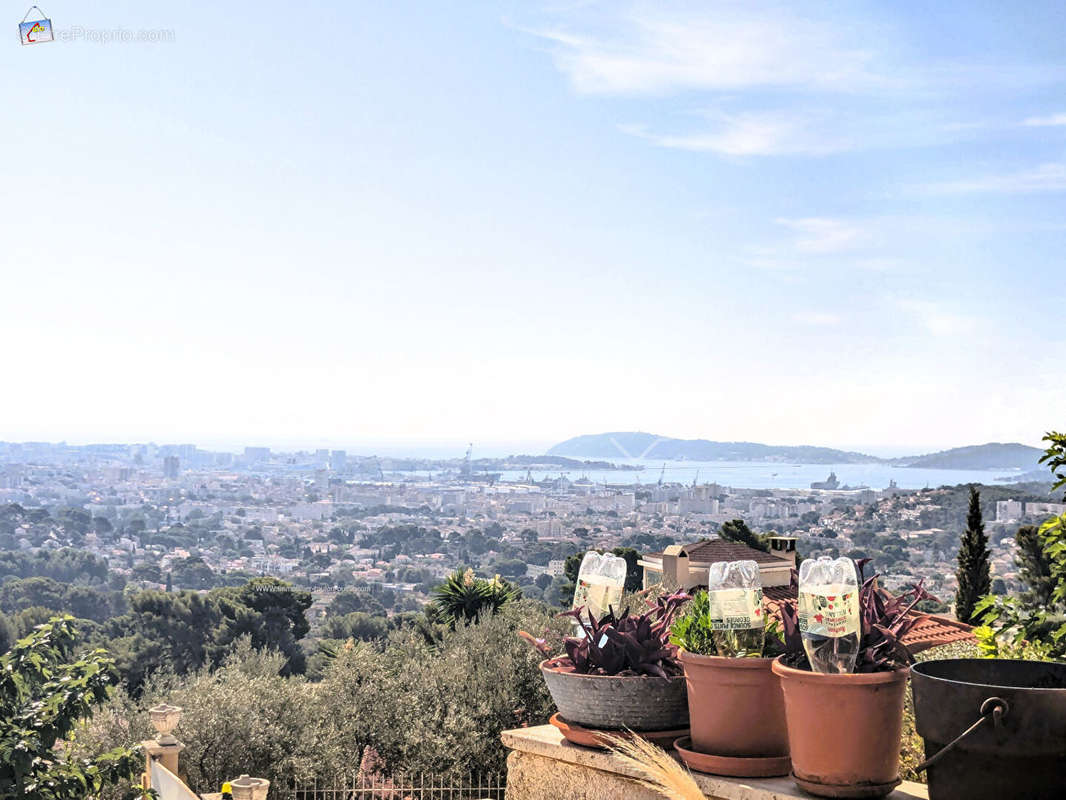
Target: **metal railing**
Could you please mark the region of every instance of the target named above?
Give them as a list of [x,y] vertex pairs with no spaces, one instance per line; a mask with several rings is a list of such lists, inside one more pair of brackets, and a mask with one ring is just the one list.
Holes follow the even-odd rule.
[[279,787],[279,793],[271,792],[272,800],[319,800],[505,800],[506,775],[478,775],[455,778],[418,774],[387,777],[378,775],[353,775],[331,780],[320,779],[293,783],[289,788]]

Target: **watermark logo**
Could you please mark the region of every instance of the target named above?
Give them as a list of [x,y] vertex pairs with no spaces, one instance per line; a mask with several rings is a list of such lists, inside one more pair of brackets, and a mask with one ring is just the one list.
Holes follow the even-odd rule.
[[[54,29],[52,23],[37,6],[32,6],[19,26],[19,37],[23,45],[57,41],[68,43],[76,43],[85,42],[101,44],[113,44],[142,43],[146,44],[173,43],[176,37],[173,29],[150,29],[132,30],[124,28],[104,29],[75,25],[64,28]],[[33,20],[26,19],[36,11],[40,18]]]
[[[23,45],[43,43],[54,41],[52,23],[37,6],[33,6],[26,14],[23,21],[19,25],[20,40]],[[39,19],[27,21],[27,18],[35,11],[40,15]]]

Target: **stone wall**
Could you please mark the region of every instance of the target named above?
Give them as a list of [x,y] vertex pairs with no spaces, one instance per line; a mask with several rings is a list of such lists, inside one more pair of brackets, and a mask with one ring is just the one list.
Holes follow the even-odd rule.
[[[661,795],[641,785],[638,774],[626,767],[618,758],[607,752],[573,745],[565,741],[557,729],[549,725],[504,732],[503,743],[512,750],[508,757],[507,800],[618,800],[662,800]],[[691,773],[708,800],[809,800],[810,796],[802,792],[790,778],[754,779],[734,779]],[[886,800],[929,800],[925,785],[905,782]]]

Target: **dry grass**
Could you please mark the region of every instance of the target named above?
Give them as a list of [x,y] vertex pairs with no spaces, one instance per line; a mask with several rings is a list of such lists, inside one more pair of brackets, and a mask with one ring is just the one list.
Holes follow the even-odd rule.
[[638,736],[630,738],[616,736],[611,738],[610,750],[629,766],[643,776],[639,781],[642,785],[660,794],[669,800],[705,800],[705,796],[688,771],[667,752]]

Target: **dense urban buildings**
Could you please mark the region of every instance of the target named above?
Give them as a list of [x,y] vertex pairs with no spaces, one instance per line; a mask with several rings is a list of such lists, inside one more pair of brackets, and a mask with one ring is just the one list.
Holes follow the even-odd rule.
[[[349,455],[345,451],[275,452],[265,447],[246,447],[242,455],[202,450],[190,444],[73,446],[42,443],[0,443],[0,507],[47,510],[39,521],[2,522],[0,549],[29,552],[75,548],[106,560],[111,572],[137,588],[199,589],[238,584],[253,576],[278,576],[312,590],[318,608],[344,588],[359,587],[379,598],[384,614],[420,609],[433,585],[458,566],[470,566],[487,577],[497,573],[522,586],[524,594],[562,604],[569,581],[563,570],[566,558],[589,549],[631,548],[651,563],[669,546],[717,539],[724,524],[740,519],[776,546],[792,548],[801,557],[823,554],[869,555],[888,587],[924,578],[929,589],[949,601],[954,588],[954,561],[965,516],[965,486],[924,489],[743,489],[714,484],[640,483],[635,474],[619,469],[616,480],[602,483],[562,475],[539,480],[510,471],[511,478],[472,467],[470,460],[432,461]],[[1020,524],[1064,511],[1044,494],[1019,487],[987,486],[984,491],[997,592],[1017,587],[1014,534]]]

